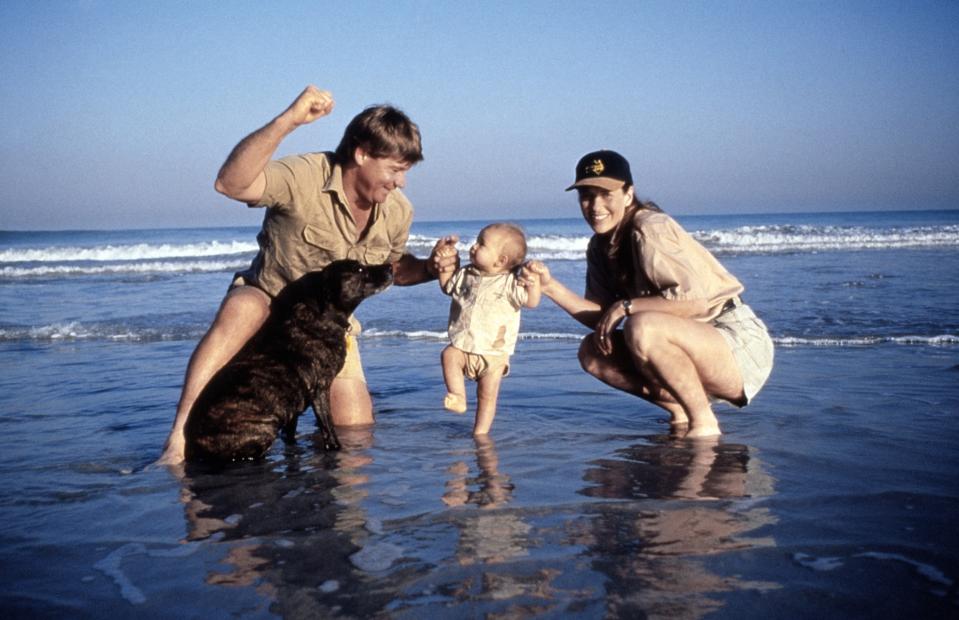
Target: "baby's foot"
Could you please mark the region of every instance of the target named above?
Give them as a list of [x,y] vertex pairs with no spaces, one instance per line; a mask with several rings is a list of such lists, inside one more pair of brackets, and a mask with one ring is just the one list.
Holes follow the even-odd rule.
[[444,407],[448,410],[457,413],[465,413],[467,410],[467,405],[465,396],[452,393],[448,393],[444,399]]

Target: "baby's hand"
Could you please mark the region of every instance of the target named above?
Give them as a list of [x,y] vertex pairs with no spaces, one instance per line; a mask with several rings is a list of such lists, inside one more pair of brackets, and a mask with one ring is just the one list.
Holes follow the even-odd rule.
[[539,260],[531,260],[523,265],[521,272],[521,279],[526,282],[538,281],[539,285],[544,286],[551,281],[551,275],[547,266]]
[[454,256],[458,253],[454,245],[444,245],[437,249],[436,256],[444,258]]
[[435,245],[428,260],[428,269],[433,277],[443,274],[452,273],[458,267],[459,261],[456,245],[459,239],[458,235],[449,235],[438,240]]

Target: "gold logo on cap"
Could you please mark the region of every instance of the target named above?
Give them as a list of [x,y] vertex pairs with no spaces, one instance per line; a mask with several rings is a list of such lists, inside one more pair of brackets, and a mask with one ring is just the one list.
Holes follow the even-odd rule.
[[586,166],[586,171],[596,176],[600,176],[605,169],[603,162],[599,159],[594,159],[591,165]]

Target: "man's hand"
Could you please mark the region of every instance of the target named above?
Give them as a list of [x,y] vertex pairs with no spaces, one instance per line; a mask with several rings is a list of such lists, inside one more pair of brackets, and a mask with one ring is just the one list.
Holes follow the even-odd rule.
[[286,116],[290,122],[297,126],[308,124],[331,113],[335,105],[333,97],[329,91],[321,90],[310,84],[303,91],[281,116]]
[[442,238],[436,242],[427,261],[426,269],[431,276],[437,277],[441,274],[454,272],[459,264],[459,257],[456,249],[456,245],[459,240],[458,235],[450,235]]

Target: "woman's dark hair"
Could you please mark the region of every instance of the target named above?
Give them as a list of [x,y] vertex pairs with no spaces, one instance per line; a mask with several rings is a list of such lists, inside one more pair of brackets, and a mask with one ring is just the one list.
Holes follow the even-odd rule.
[[[635,215],[641,210],[663,212],[659,206],[651,201],[643,201],[638,198],[634,190],[633,200],[626,208],[621,222],[611,236],[607,252],[608,257],[615,268],[615,277],[620,290],[624,295],[630,284],[635,281],[634,274],[643,267],[634,264],[634,253],[631,246]],[[623,188],[624,193],[633,186],[627,185]]]
[[414,164],[423,160],[421,140],[419,129],[401,110],[388,105],[370,106],[356,116],[345,129],[343,137],[335,152],[337,160],[344,165],[352,159],[356,148],[361,147],[373,158],[394,157],[408,164]]

